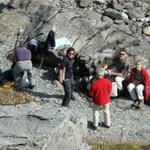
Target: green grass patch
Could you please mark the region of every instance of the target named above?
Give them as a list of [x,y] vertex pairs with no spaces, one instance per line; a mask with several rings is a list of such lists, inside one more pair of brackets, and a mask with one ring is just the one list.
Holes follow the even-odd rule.
[[150,150],[150,145],[141,146],[140,144],[130,143],[117,144],[101,143],[100,141],[96,140],[89,140],[87,141],[88,143],[92,148],[92,150]]

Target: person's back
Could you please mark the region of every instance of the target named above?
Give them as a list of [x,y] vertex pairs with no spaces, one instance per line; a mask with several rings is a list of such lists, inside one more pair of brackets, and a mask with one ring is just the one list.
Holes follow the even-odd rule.
[[26,49],[28,48],[23,47],[21,48],[17,48],[15,51],[16,60],[19,61],[31,60],[31,54],[30,50]]
[[108,128],[110,127],[110,115],[109,110],[110,94],[112,89],[112,85],[110,81],[109,80],[104,78],[105,70],[104,68],[98,68],[97,71],[97,75],[98,77],[92,84],[89,91],[89,94],[92,98],[94,104],[93,107],[93,128],[94,130],[98,128],[99,116],[99,112],[100,106],[102,106],[104,114],[104,126]]
[[92,85],[91,90],[90,88],[90,93],[89,93],[93,98],[93,102],[98,105],[104,105],[110,101],[111,84],[111,82],[107,79],[106,79],[103,77],[100,78],[97,78]]

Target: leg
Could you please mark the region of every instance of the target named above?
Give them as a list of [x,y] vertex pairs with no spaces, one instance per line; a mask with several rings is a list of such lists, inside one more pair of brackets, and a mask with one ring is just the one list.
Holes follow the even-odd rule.
[[138,97],[138,103],[137,108],[140,109],[143,107],[144,107],[144,95],[143,97],[144,85],[143,84],[139,84],[136,88],[136,90]]
[[123,90],[123,86],[122,81],[123,83],[124,78],[120,77],[116,77],[115,80],[116,84],[117,82],[117,89],[118,87],[119,91],[122,91]]
[[71,83],[70,79],[68,79],[64,81],[64,90],[65,94],[63,99],[62,106],[67,106],[68,108],[71,97]]
[[127,88],[129,92],[132,99],[133,100],[137,100],[137,96],[135,88],[136,86],[132,83],[130,83]]
[[109,107],[109,103],[104,106],[103,107],[104,121],[104,125],[109,128],[110,126],[110,114]]
[[22,71],[22,68],[21,70],[20,65],[19,67],[17,62],[15,66],[14,65],[13,74],[14,80],[17,81],[17,78],[21,77],[22,73],[21,75]]
[[75,95],[74,97],[73,92],[75,89],[75,82],[72,76],[71,81],[71,99],[74,100],[75,100]]
[[139,84],[136,88],[137,96],[138,96],[138,100],[144,100],[143,92],[144,90],[144,85],[143,84]]
[[98,127],[99,117],[99,112],[100,106],[96,105],[95,103],[93,106],[93,126],[97,128]]
[[110,95],[111,97],[115,97],[118,96],[117,83],[116,82],[112,82],[112,90]]

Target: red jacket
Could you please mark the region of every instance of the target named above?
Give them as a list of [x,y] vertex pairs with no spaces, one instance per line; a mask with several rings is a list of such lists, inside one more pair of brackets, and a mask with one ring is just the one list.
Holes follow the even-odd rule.
[[[142,74],[144,85],[145,86],[144,93],[144,99],[147,100],[148,100],[148,98],[150,95],[150,77],[147,71],[145,70],[147,69],[142,68],[141,72]],[[130,73],[129,82],[130,84],[134,79],[134,73],[136,70],[136,68],[132,68]]]
[[110,81],[109,80],[102,77],[103,78],[97,78],[93,83],[91,86],[90,90],[89,91],[89,95],[92,97],[93,101],[95,104],[104,106],[105,105],[109,102],[110,102],[110,94],[112,89],[112,85]]

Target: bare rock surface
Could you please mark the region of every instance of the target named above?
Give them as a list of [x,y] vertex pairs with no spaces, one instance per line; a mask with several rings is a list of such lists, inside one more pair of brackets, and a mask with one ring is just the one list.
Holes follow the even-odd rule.
[[[150,23],[150,2],[147,0],[108,0],[104,1],[96,0],[91,1],[79,0],[27,0],[23,1],[17,0],[0,1],[0,69],[4,71],[10,68],[11,64],[5,57],[8,51],[13,49],[16,38],[17,30],[22,29],[20,39],[25,39],[29,36],[35,37],[39,40],[45,40],[50,28],[56,32],[56,38],[67,37],[90,69],[93,63],[97,64],[102,62],[107,57],[111,57],[121,47],[125,47],[129,54],[129,63],[133,65],[136,58],[144,58],[146,67],[150,71],[149,65],[150,61],[150,53],[149,49],[150,45],[149,29]],[[14,106],[0,106],[0,149],[36,149],[34,150],[43,149],[47,150],[50,149],[81,149],[85,150],[90,149],[84,140],[84,137],[93,138],[97,137],[103,140],[111,142],[129,142],[127,141],[141,142],[148,145],[150,141],[150,113],[149,106],[145,106],[144,110],[134,110],[129,108],[133,101],[120,98],[112,100],[111,105],[111,119],[112,125],[110,129],[106,129],[101,127],[95,132],[89,127],[92,120],[92,104],[84,98],[81,98],[78,93],[74,93],[76,97],[76,101],[71,101],[70,108],[66,108],[60,107],[63,95],[63,87],[55,81],[54,73],[51,67],[52,63],[47,66],[42,65],[42,69],[39,69],[39,65],[34,65],[34,74],[36,82],[36,87],[32,90],[26,90],[31,94],[37,96],[44,102],[40,104],[32,103]],[[51,50],[54,54],[58,55],[65,52],[66,49]],[[103,119],[101,111],[100,113],[100,126]]]

